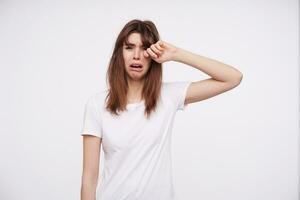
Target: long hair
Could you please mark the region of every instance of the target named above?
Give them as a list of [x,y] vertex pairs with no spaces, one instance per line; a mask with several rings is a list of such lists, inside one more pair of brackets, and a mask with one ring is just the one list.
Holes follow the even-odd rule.
[[[106,108],[111,114],[119,115],[119,112],[126,110],[127,100],[128,84],[126,75],[125,64],[122,51],[124,42],[128,42],[128,38],[131,33],[140,33],[142,42],[144,46],[148,48],[152,44],[157,42],[160,38],[159,34],[155,25],[152,21],[148,20],[143,20],[133,19],[126,24],[120,32],[116,40],[112,55],[109,64],[106,76],[106,81],[108,85],[108,93],[106,97]],[[160,98],[160,94],[162,82],[162,64],[155,61],[152,58],[150,64],[148,71],[143,78],[145,79],[142,91],[141,97],[145,104],[145,109],[144,114],[148,119],[152,111],[154,112]]]

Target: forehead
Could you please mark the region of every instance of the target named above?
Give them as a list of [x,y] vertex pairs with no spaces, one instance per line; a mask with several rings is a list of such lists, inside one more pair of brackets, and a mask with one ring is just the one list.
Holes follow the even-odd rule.
[[127,44],[127,42],[129,42],[129,44],[142,45],[143,45],[142,42],[141,38],[141,34],[139,33],[132,33],[128,36],[127,40],[129,40],[124,42],[126,43],[125,44]]

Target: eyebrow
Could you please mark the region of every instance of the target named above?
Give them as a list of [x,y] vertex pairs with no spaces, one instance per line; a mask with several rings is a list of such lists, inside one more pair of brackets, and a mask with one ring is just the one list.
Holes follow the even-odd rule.
[[[128,42],[129,43],[125,42],[125,45],[130,46],[137,46],[135,44]],[[146,47],[146,45],[140,45],[138,46]]]

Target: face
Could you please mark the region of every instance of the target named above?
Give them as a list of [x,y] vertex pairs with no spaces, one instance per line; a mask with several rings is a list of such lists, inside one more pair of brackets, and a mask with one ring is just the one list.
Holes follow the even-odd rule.
[[150,67],[151,59],[150,57],[145,57],[143,52],[146,50],[146,47],[143,47],[143,45],[141,41],[141,37],[140,33],[133,33],[129,35],[128,40],[129,44],[124,43],[123,48],[123,56],[125,64],[125,69],[127,74],[127,78],[137,81],[142,80]]

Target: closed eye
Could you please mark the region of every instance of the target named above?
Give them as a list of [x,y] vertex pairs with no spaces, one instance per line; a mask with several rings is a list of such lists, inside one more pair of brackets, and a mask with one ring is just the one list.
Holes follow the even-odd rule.
[[[132,49],[132,47],[128,46],[126,46],[125,49]],[[144,51],[145,49],[146,51],[147,47],[142,47]]]

